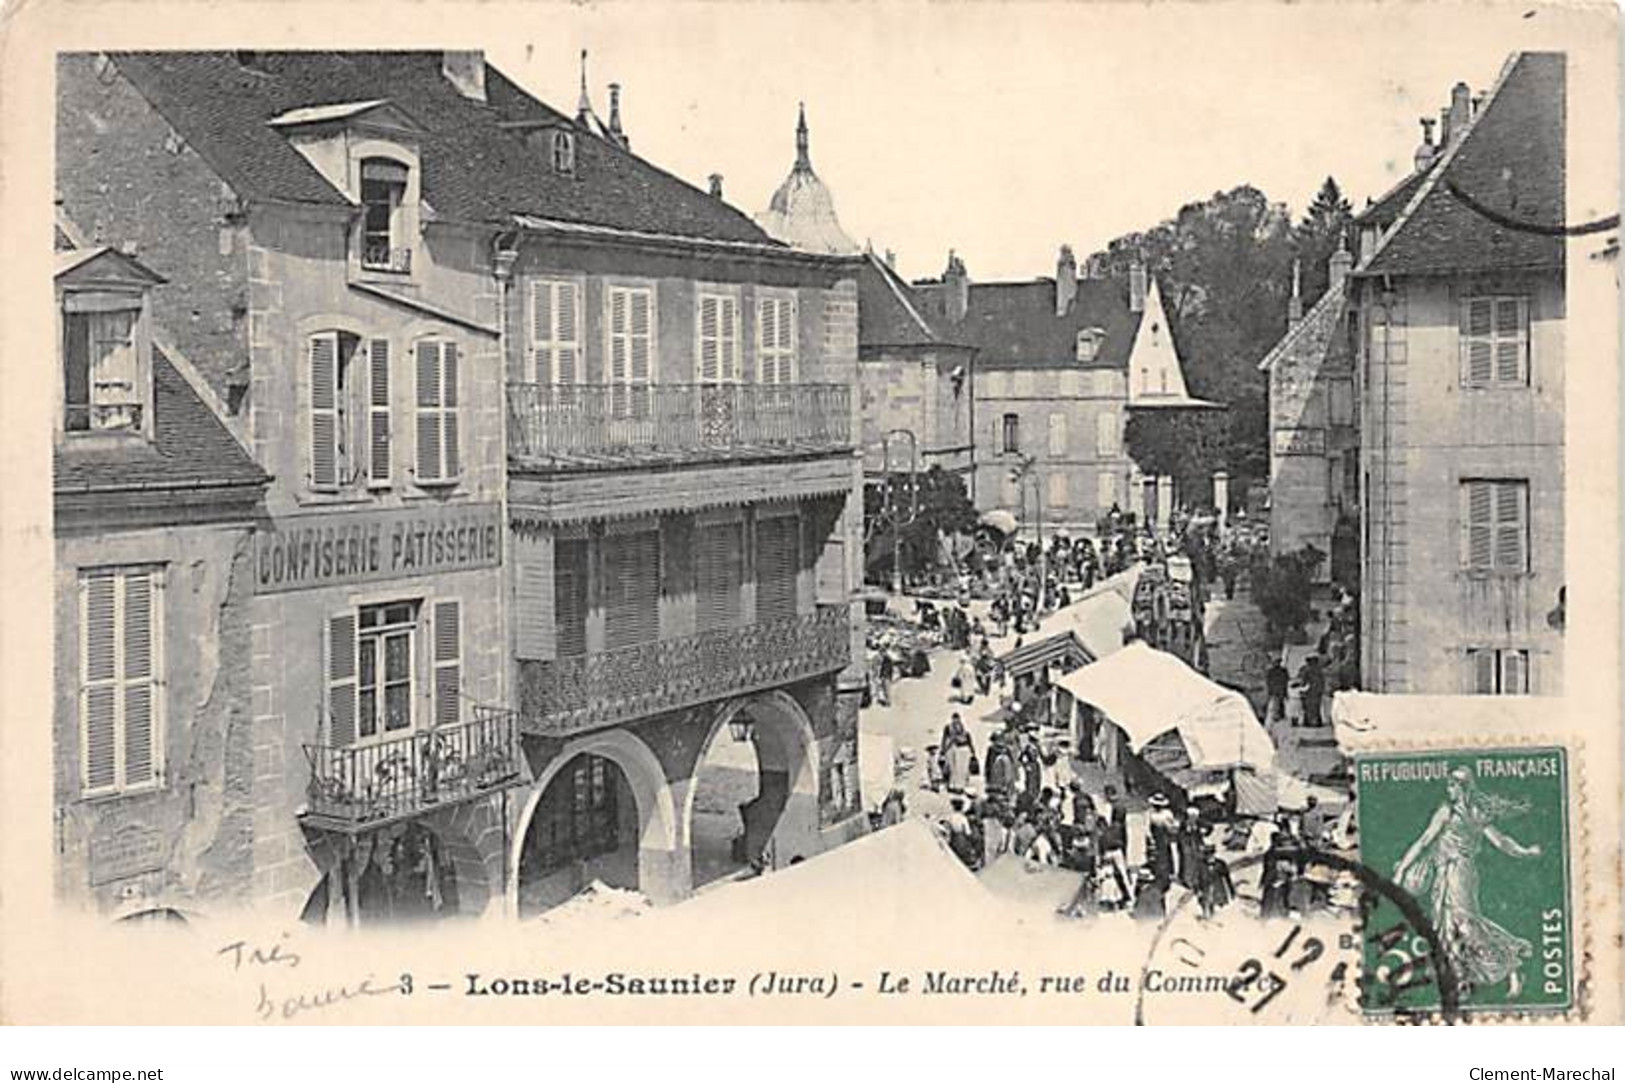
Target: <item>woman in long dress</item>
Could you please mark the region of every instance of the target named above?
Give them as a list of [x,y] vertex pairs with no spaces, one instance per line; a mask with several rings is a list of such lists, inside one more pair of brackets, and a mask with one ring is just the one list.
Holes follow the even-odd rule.
[[1522,987],[1521,965],[1532,952],[1532,945],[1484,916],[1478,905],[1478,857],[1484,841],[1514,859],[1540,856],[1541,847],[1517,842],[1495,826],[1495,819],[1527,811],[1528,804],[1479,792],[1471,771],[1465,767],[1453,769],[1447,783],[1447,799],[1395,867],[1396,881],[1427,908],[1447,957],[1452,960],[1462,992],[1508,982],[1507,999],[1515,999]]

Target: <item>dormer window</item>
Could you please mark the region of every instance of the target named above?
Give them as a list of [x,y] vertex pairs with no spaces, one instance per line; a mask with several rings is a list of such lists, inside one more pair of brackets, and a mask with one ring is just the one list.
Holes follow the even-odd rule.
[[554,172],[561,174],[573,174],[575,167],[575,141],[573,132],[562,129],[555,129],[551,134],[551,155]]
[[1093,363],[1098,356],[1099,350],[1105,336],[1102,328],[1092,327],[1078,331],[1076,339],[1076,360],[1080,363]]
[[132,258],[109,248],[71,250],[58,253],[57,285],[61,334],[61,433],[70,437],[101,435],[150,435],[152,423],[150,342],[147,290],[163,280]]
[[411,250],[404,242],[403,215],[409,176],[408,166],[396,161],[382,158],[368,158],[361,163],[361,201],[364,212],[361,266],[367,270],[405,274],[411,271]]

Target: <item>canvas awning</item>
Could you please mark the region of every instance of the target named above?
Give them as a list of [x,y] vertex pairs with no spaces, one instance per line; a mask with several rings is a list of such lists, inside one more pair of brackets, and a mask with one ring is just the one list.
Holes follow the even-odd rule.
[[[1063,659],[1090,663],[1122,648],[1124,632],[1133,628],[1132,613],[1128,602],[1120,592],[1103,584],[1075,603],[1046,617],[1035,630],[1024,637],[1023,647],[1006,649],[998,658],[1010,675],[1015,676]],[[1006,643],[1014,643],[1016,637],[1007,637]]]
[[1136,753],[1160,735],[1176,730],[1195,770],[1212,770],[1243,766],[1263,771],[1274,763],[1274,746],[1245,697],[1202,676],[1174,656],[1137,641],[1056,682],[1078,700],[1091,704],[1123,729]]

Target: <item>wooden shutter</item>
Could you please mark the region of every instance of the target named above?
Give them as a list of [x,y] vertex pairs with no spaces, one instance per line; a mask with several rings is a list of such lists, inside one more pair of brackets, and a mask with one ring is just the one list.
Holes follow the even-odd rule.
[[388,340],[374,339],[368,345],[368,398],[369,452],[368,467],[369,485],[373,487],[387,487],[391,480],[390,350]]
[[311,446],[310,477],[312,489],[335,490],[339,483],[338,449],[339,441],[338,339],[336,332],[317,334],[309,340],[309,357],[311,400]]
[[453,725],[460,720],[461,677],[462,670],[460,602],[456,600],[435,601],[433,608],[433,667],[434,725]]
[[699,345],[698,356],[698,383],[713,383],[722,379],[722,365],[721,354],[722,348],[720,327],[722,298],[712,295],[701,295],[699,299],[698,324]]
[[795,379],[795,372],[797,349],[797,334],[798,328],[796,302],[792,297],[777,301],[777,329],[778,333],[777,342],[779,353],[777,379],[779,383],[792,383]]
[[757,523],[757,549],[756,572],[757,596],[757,621],[762,622],[793,617],[797,611],[797,580],[799,521],[795,516],[762,517]]
[[1527,303],[1525,299],[1513,297],[1495,299],[1494,378],[1496,383],[1513,385],[1526,383],[1525,364],[1527,337]]
[[586,626],[588,603],[588,542],[583,539],[561,539],[556,544],[554,559],[554,619],[557,641],[557,653],[560,658],[578,657],[586,654]]
[[123,577],[122,649],[123,739],[123,785],[133,787],[148,784],[157,778],[156,686],[158,578],[155,572],[130,572]]
[[559,384],[575,384],[582,381],[579,330],[580,290],[575,282],[553,283],[555,303],[553,307],[555,315],[553,380]]
[[1502,668],[1500,690],[1503,695],[1523,695],[1528,693],[1528,669],[1527,654],[1524,650],[1509,649],[1500,651]]
[[778,384],[779,303],[776,298],[764,298],[759,300],[757,307],[757,352],[758,362],[757,381],[762,384]]
[[460,362],[458,344],[449,341],[442,344],[440,384],[441,392],[441,443],[443,458],[441,478],[450,480],[460,476]]
[[623,384],[629,381],[630,374],[629,309],[629,291],[621,288],[611,288],[608,292],[610,339],[607,379],[610,384]]
[[739,625],[743,571],[743,524],[739,522],[703,524],[696,533],[698,556],[696,624],[700,631],[730,628]]
[[114,573],[87,574],[80,582],[82,644],[81,659],[81,693],[82,789],[87,793],[108,790],[117,785],[117,581]]
[[1498,571],[1521,572],[1526,569],[1525,543],[1527,534],[1526,523],[1527,486],[1520,482],[1500,482],[1494,484],[1494,566]]
[[442,458],[441,443],[441,427],[438,412],[440,397],[439,379],[440,375],[439,343],[431,341],[421,341],[416,345],[417,403],[416,427],[417,443],[417,476],[420,481],[439,479]]
[[531,379],[538,383],[560,382],[552,358],[552,349],[554,341],[554,283],[543,280],[531,280],[530,285],[530,309]]
[[1466,298],[1461,304],[1460,331],[1462,346],[1462,365],[1464,382],[1470,386],[1487,386],[1492,382],[1494,375],[1492,338],[1493,332],[1493,299],[1485,297]]
[[1067,415],[1062,412],[1053,412],[1048,415],[1048,446],[1049,454],[1053,457],[1060,457],[1065,455],[1067,450]]
[[652,293],[647,290],[637,290],[630,293],[630,322],[631,344],[629,363],[629,379],[634,384],[648,384],[652,375]]
[[1492,568],[1494,551],[1493,522],[1494,483],[1483,481],[1463,482],[1464,498],[1463,519],[1466,530],[1464,550],[1465,563],[1471,569],[1486,570]]
[[357,687],[357,657],[356,615],[352,610],[331,615],[328,621],[328,706],[329,720],[328,739],[332,746],[341,747],[353,744],[356,739]]
[[1469,684],[1469,692],[1475,694],[1494,694],[1496,690],[1497,666],[1496,652],[1490,649],[1468,650]]
[[606,535],[604,539],[604,579],[601,592],[604,602],[606,649],[614,649],[652,642],[658,639],[660,546],[658,530]]

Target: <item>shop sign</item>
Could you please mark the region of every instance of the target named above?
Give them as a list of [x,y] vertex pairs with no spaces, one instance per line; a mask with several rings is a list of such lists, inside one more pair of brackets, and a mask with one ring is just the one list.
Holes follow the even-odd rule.
[[502,533],[499,505],[481,504],[301,515],[278,518],[256,530],[255,559],[255,592],[263,594],[431,575],[500,566]]
[[1325,430],[1320,428],[1294,428],[1292,429],[1279,429],[1274,432],[1274,450],[1276,455],[1325,455],[1326,439]]

